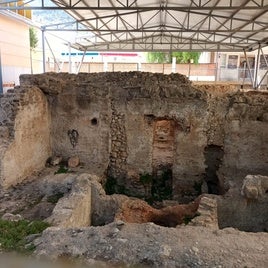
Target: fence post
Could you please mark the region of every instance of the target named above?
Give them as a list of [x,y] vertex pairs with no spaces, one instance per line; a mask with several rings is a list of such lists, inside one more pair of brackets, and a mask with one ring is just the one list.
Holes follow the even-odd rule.
[[137,65],[137,71],[141,71],[141,64],[142,66],[141,62],[138,62]]
[[220,71],[219,64],[219,59],[221,58],[221,54],[217,52],[216,54],[216,58],[215,73],[215,82],[220,81],[219,77],[220,75],[219,76]]
[[172,72],[175,73],[176,71],[176,57],[172,57]]

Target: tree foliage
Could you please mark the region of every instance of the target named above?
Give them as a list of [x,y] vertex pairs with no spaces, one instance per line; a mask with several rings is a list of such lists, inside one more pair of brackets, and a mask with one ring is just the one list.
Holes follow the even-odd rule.
[[201,54],[201,52],[174,52],[170,53],[160,52],[148,52],[147,55],[147,61],[150,63],[171,63],[172,61],[172,57],[175,57],[177,63],[188,63],[192,62],[196,64],[197,64]]
[[33,50],[37,47],[38,41],[38,39],[36,31],[34,28],[29,28],[30,45],[31,50]]
[[201,52],[173,52],[172,55],[172,57],[176,57],[176,62],[179,63],[191,63],[189,62],[193,61],[193,63],[197,64],[201,54]]
[[168,53],[160,52],[148,52],[147,55],[147,62],[152,63],[166,63],[170,61],[170,59],[168,58],[170,58]]

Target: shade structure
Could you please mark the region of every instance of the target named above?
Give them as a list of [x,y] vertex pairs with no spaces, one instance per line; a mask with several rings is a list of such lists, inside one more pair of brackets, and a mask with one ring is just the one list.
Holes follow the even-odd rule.
[[112,51],[203,51],[250,51],[268,45],[268,0],[193,0],[189,1],[181,0],[60,0],[49,2],[42,0],[27,1],[27,5],[20,1],[0,0],[0,9],[35,9],[64,10],[73,17],[67,22],[45,25],[41,28],[45,31],[75,31],[80,32],[72,46],[80,50],[103,51],[107,50]]

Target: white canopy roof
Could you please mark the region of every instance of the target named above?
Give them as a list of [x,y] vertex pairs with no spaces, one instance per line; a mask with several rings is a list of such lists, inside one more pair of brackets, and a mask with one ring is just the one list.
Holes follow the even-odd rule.
[[[43,26],[43,31],[74,31],[83,32],[72,46],[80,50],[101,51],[186,51],[250,51],[260,47],[268,46],[268,0],[192,0],[188,1],[182,0],[56,0],[52,1],[57,5],[46,4],[41,0],[28,1],[32,7],[23,5],[22,9],[47,9],[56,10],[61,9],[66,11],[75,19],[71,22]],[[7,2],[15,2],[8,0],[0,0],[0,9],[7,9]]]

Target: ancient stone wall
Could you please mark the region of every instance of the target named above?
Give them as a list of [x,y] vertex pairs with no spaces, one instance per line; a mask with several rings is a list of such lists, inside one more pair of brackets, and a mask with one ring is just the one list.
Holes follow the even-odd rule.
[[[168,173],[172,173],[172,185],[174,198],[192,192],[193,186],[196,181],[201,181],[205,167],[204,162],[203,149],[206,144],[206,138],[204,130],[206,123],[207,111],[206,94],[192,87],[188,80],[184,77],[179,75],[164,76],[159,74],[148,74],[136,74],[136,79],[132,81],[129,79],[127,84],[123,86],[126,96],[124,101],[120,97],[116,98],[117,105],[126,116],[126,125],[128,152],[127,164],[128,172],[132,173],[127,183],[134,191],[139,189],[140,174],[144,175],[148,173],[161,180]],[[157,182],[151,182],[156,184],[156,188],[161,187]],[[190,162],[191,168],[187,167]]]
[[[201,192],[222,193],[227,189],[225,181],[231,180],[235,181],[239,173],[248,173],[253,174],[258,173],[267,174],[268,144],[267,109],[268,94],[260,92],[238,92],[227,85],[192,85],[186,77],[178,74],[167,75],[138,72],[118,73],[81,73],[77,75],[64,73],[50,73],[39,75],[21,75],[21,85],[40,88],[47,97],[51,114],[50,135],[53,155],[60,155],[66,160],[71,156],[79,156],[81,162],[92,174],[105,175],[116,180],[119,192],[139,196],[144,196],[153,190],[161,189],[166,195],[162,196],[186,201],[192,199]],[[25,109],[32,106],[25,104]]]
[[224,128],[225,137],[224,140],[224,169],[231,171],[238,170],[243,171],[243,176],[250,174],[260,174],[267,175],[268,163],[268,99],[267,92],[252,92],[240,93],[233,96],[230,100]]
[[57,74],[50,73],[45,75],[26,76],[21,76],[21,84],[34,84],[39,86],[47,95],[51,112],[51,140],[53,155],[61,155],[65,161],[72,156],[79,156],[80,162],[95,174],[102,175],[106,170],[109,164],[110,132],[111,116],[112,118],[111,107],[111,102],[109,94],[109,84],[102,77],[87,75],[88,74],[70,75],[65,73]]
[[1,185],[5,187],[16,184],[35,171],[40,169],[44,166],[47,159],[51,154],[50,143],[50,116],[47,99],[39,88],[32,86],[30,87],[16,87],[15,90],[11,90],[0,98],[0,134],[1,138],[0,147],[0,171]]
[[90,175],[86,174],[82,174],[75,179],[72,185],[72,188],[70,192],[59,200],[55,207],[51,216],[45,220],[54,226],[66,228],[75,227],[83,227],[91,225],[91,205],[92,207],[91,200],[92,200],[91,196],[91,192],[92,184],[90,180]]

